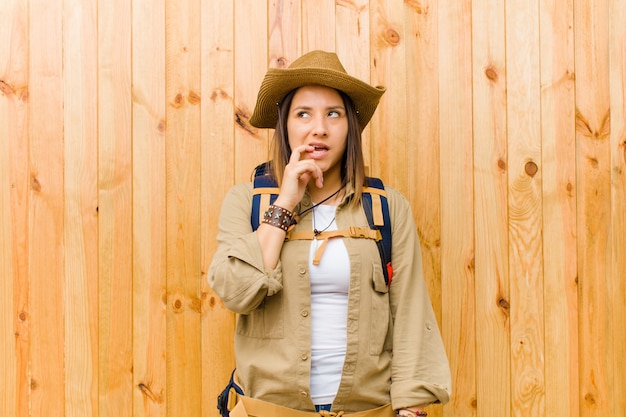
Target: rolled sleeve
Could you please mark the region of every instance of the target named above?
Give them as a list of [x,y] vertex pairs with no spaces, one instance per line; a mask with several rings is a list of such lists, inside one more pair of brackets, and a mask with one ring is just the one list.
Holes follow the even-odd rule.
[[227,308],[238,314],[247,314],[259,306],[263,301],[265,297],[274,295],[282,290],[282,265],[280,261],[273,270],[264,270],[261,248],[256,233],[252,231],[250,224],[251,201],[252,191],[251,184],[242,183],[237,185],[230,190],[223,202],[219,219],[218,248],[212,260],[208,275],[209,285],[222,300]]

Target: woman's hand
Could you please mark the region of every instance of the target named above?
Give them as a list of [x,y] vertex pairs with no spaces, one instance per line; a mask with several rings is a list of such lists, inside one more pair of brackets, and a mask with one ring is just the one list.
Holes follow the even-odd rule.
[[320,167],[311,159],[301,159],[303,153],[315,150],[312,146],[302,145],[297,147],[293,150],[288,163],[285,168],[283,176],[279,195],[274,204],[292,211],[301,200],[311,179],[315,179],[315,185],[319,188],[323,188],[323,173]]

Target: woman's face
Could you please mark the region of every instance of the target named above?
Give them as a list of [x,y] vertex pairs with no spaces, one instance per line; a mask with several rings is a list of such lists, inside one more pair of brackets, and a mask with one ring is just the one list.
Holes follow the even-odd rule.
[[341,162],[346,147],[348,128],[348,121],[343,100],[338,92],[331,88],[320,86],[305,86],[298,89],[293,97],[287,119],[287,131],[291,150],[303,144],[313,146],[315,150],[301,154],[303,159],[314,159],[325,175],[325,182],[329,175],[339,179],[341,175]]

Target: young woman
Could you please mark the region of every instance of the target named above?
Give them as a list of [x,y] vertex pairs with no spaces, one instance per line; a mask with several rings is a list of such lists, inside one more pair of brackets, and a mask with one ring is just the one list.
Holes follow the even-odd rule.
[[[382,408],[384,415],[426,415],[424,408],[431,403],[448,402],[451,386],[449,365],[424,281],[419,241],[410,207],[406,199],[393,188],[385,187],[391,221],[393,279],[386,283],[381,257],[375,239],[349,237],[323,238],[351,228],[370,229],[363,207],[365,172],[361,143],[361,132],[372,116],[385,89],[371,86],[347,74],[334,52],[313,51],[300,57],[286,69],[270,69],[264,78],[250,123],[258,128],[275,128],[270,174],[279,186],[278,196],[255,231],[251,225],[252,183],[237,184],[225,197],[219,221],[218,248],[209,271],[209,283],[227,307],[239,315],[235,340],[235,350],[238,381],[247,397],[295,410],[359,412]],[[307,233],[310,239],[290,239],[292,234]]]

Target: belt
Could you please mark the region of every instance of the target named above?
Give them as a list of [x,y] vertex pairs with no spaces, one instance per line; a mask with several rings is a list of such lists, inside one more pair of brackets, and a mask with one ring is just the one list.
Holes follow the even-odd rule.
[[309,412],[297,410],[281,406],[260,400],[244,396],[238,396],[238,400],[237,404],[230,412],[230,417],[326,417],[395,417],[395,413],[390,404],[385,405],[374,409],[350,413],[346,413],[342,411],[332,412],[322,410],[318,412]]

